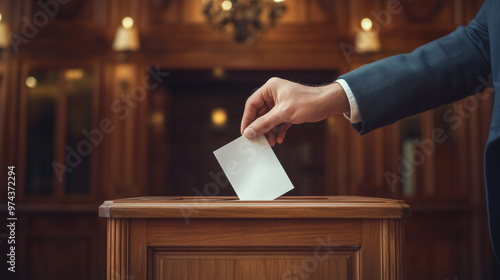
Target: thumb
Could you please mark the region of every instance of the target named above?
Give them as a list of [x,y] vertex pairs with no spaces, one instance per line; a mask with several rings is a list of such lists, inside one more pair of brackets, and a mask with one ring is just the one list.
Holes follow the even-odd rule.
[[250,139],[255,138],[264,134],[270,131],[283,122],[283,121],[276,112],[276,106],[267,113],[263,115],[255,120],[244,130],[243,135]]

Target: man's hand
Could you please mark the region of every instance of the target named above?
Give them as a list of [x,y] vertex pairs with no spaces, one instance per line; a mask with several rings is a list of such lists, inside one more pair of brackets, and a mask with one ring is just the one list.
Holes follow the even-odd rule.
[[320,121],[332,115],[350,111],[349,103],[346,95],[342,87],[337,82],[326,86],[312,87],[302,85],[278,78],[271,78],[260,88],[249,97],[246,103],[241,125],[241,133],[248,138],[253,138],[265,134],[267,139],[272,147],[277,143],[282,143],[288,129],[293,124],[299,124],[307,122],[315,122]]

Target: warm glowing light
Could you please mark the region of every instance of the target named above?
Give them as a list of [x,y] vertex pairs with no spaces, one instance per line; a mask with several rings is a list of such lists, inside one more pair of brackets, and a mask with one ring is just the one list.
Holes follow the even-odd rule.
[[232,2],[228,0],[226,0],[222,2],[221,6],[223,10],[227,11],[231,10],[232,6]]
[[368,18],[363,18],[361,22],[361,26],[364,31],[369,31],[371,30],[373,25],[371,20]]
[[164,113],[161,111],[156,111],[158,112],[154,112],[151,116],[151,118],[150,120],[152,125],[159,130],[161,130],[163,127],[165,119]]
[[69,69],[65,71],[65,76],[67,80],[78,80],[82,78],[84,74],[84,70],[79,68],[74,68],[76,69]]
[[129,29],[133,27],[134,23],[133,19],[130,17],[127,17],[123,18],[122,22],[122,26],[127,29]]
[[274,2],[279,3],[280,2],[284,2],[284,0],[274,0]]
[[0,23],[2,20],[2,14],[0,12]]
[[219,78],[224,78],[226,74],[226,72],[224,68],[219,66],[217,66],[213,68],[212,72],[214,76],[214,77]]
[[38,82],[36,78],[32,76],[28,76],[30,77],[27,77],[25,82],[27,87],[31,88],[35,88],[37,86]]
[[217,108],[213,110],[211,115],[212,123],[216,126],[223,126],[227,121],[227,111],[221,108]]

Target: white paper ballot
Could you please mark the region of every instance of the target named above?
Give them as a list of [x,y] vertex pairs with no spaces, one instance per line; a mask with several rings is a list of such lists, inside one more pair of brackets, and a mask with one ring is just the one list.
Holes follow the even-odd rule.
[[291,182],[269,144],[264,136],[259,137],[251,140],[242,136],[215,151],[214,154],[222,168],[240,200],[273,200],[294,188]]

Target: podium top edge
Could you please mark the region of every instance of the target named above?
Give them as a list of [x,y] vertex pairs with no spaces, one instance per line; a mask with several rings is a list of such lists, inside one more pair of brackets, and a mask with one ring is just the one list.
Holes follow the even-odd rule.
[[405,218],[410,216],[410,207],[401,200],[383,198],[352,196],[288,196],[269,201],[242,201],[235,197],[180,197],[150,196],[119,199],[105,202],[99,207],[99,216],[106,218],[185,218],[187,214],[191,218]]

